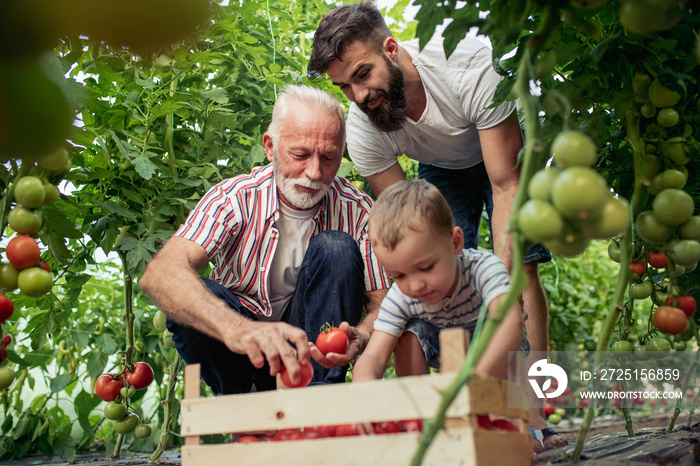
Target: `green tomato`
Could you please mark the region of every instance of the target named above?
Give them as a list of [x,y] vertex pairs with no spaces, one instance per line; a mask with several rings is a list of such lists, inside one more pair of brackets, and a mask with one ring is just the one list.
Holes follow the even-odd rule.
[[60,197],[60,192],[55,185],[48,182],[44,182],[45,196],[43,205],[53,205]]
[[[552,203],[565,218],[582,220],[594,217],[600,213],[607,202],[609,191],[606,180],[594,170],[587,167],[573,166],[562,170],[554,182],[552,189]],[[586,193],[585,197],[580,193]]]
[[120,393],[123,398],[127,399],[131,397],[136,393],[136,389],[132,386],[131,385],[127,387],[125,386],[120,389]]
[[700,242],[692,239],[681,239],[673,242],[668,252],[668,256],[673,260],[676,265],[684,266],[691,266],[698,263],[700,260]]
[[540,243],[561,237],[564,227],[564,222],[558,211],[548,202],[534,199],[530,199],[523,204],[518,212],[517,223],[520,230],[527,238],[536,243]]
[[578,131],[570,130],[559,133],[555,138],[551,145],[550,152],[559,168],[563,168],[571,166],[581,166],[588,167],[592,166],[597,157],[598,148],[593,140],[585,134]]
[[679,230],[682,238],[687,239],[693,239],[700,240],[700,216],[696,215],[691,217],[687,222],[680,226]]
[[609,244],[608,249],[608,254],[611,260],[615,262],[620,263],[621,259],[621,252],[619,244],[614,241]]
[[571,235],[573,236],[562,239],[557,239],[543,243],[548,249],[552,252],[563,257],[574,257],[585,251],[590,241],[581,235]]
[[678,103],[681,97],[680,93],[677,92],[662,85],[660,81],[656,78],[651,84],[649,88],[649,96],[651,103],[655,105],[658,108],[672,107]]
[[560,423],[562,419],[560,415],[555,413],[552,413],[548,418],[548,423],[553,424],[551,425],[556,425]]
[[657,117],[657,123],[661,126],[666,128],[675,126],[678,122],[680,117],[677,111],[672,108],[663,108],[658,112]]
[[165,347],[170,348],[174,348],[175,344],[172,337],[173,336],[172,332],[171,332],[166,329],[163,333],[162,336]]
[[122,434],[127,434],[133,432],[139,422],[139,418],[134,412],[130,412],[122,418],[117,420],[112,420],[112,425],[117,433]]
[[32,176],[25,176],[15,183],[14,190],[14,196],[17,203],[26,208],[32,209],[40,207],[43,203],[45,198],[45,191],[43,183],[40,179]]
[[607,201],[600,214],[592,219],[582,222],[582,229],[584,236],[590,239],[607,239],[621,235],[625,230],[629,229],[631,222],[631,213],[629,203],[623,198],[619,198],[609,195]]
[[9,226],[16,232],[20,234],[32,235],[38,231],[41,227],[43,222],[42,215],[42,211],[39,209],[34,210],[23,207],[20,205],[16,205],[10,212],[7,217]]
[[545,201],[549,202],[551,199],[551,192],[553,183],[560,172],[560,170],[555,168],[546,168],[538,171],[532,176],[528,185],[528,195],[530,199]]
[[669,240],[673,232],[669,226],[661,222],[656,216],[652,210],[648,210],[640,213],[635,221],[635,226],[637,233],[643,240],[654,243],[663,243]]
[[621,340],[616,342],[611,345],[611,351],[616,352],[630,352],[634,350],[634,347],[632,343],[626,340]]
[[648,342],[646,346],[646,350],[651,352],[668,353],[671,349],[671,344],[669,340],[663,337],[655,337]]
[[152,430],[150,426],[151,425],[143,424],[139,424],[135,429],[135,436],[139,438],[146,438],[151,436]]
[[648,298],[652,295],[653,286],[650,281],[644,281],[640,283],[634,283],[629,286],[629,293],[631,298],[640,300]]
[[675,226],[683,224],[689,220],[693,214],[695,207],[693,197],[684,190],[678,189],[668,188],[659,193],[654,200],[652,206],[653,211],[658,220],[667,225],[671,226]]
[[68,161],[69,159],[69,155],[65,147],[62,146],[49,153],[38,158],[37,163],[43,168],[54,171],[63,169]]
[[356,188],[362,191],[363,190],[364,190],[365,185],[364,181],[360,180],[355,180],[351,182]]
[[647,74],[639,72],[635,72],[633,76],[633,86],[635,101],[639,103],[644,103],[649,102],[648,92],[651,81],[651,77]]
[[7,291],[15,290],[18,286],[17,282],[19,271],[14,265],[8,263],[0,264],[0,287]]
[[680,137],[676,137],[666,141],[661,144],[661,150],[664,156],[671,160],[676,166],[685,166],[690,160],[685,148],[684,139]]
[[640,111],[641,115],[646,118],[651,118],[655,116],[656,114],[656,107],[650,102],[646,102],[641,106]]
[[651,356],[647,351],[646,345],[643,345],[638,342],[633,345],[633,355],[637,360],[642,361],[650,360]]
[[11,386],[14,381],[15,375],[14,370],[6,366],[2,366],[0,369],[0,390],[5,389]]
[[114,402],[116,401],[111,401],[106,404],[104,408],[104,413],[106,418],[112,420],[117,420],[122,419],[126,415],[127,411],[127,407],[120,403]]
[[19,272],[18,279],[18,286],[23,295],[36,298],[45,295],[51,291],[53,284],[53,278],[51,273],[39,267],[30,267]]
[[655,177],[655,182],[658,177],[658,184],[664,189],[670,188],[677,189],[682,189],[686,185],[688,176],[687,172],[675,169],[667,169]]
[[158,310],[155,314],[153,318],[153,324],[155,329],[159,332],[164,332],[166,329],[166,322],[167,318],[166,314],[162,311]]
[[675,343],[674,348],[677,351],[685,351],[687,347],[687,343],[684,341],[679,341]]

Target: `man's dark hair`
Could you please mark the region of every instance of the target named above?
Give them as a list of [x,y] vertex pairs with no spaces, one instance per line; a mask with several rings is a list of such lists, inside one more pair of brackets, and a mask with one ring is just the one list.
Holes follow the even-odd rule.
[[312,48],[312,52],[308,65],[308,75],[311,80],[321,78],[332,61],[342,56],[346,47],[358,40],[377,52],[382,54],[384,39],[392,35],[380,11],[372,1],[363,1],[359,3],[335,8],[322,19],[315,33]]

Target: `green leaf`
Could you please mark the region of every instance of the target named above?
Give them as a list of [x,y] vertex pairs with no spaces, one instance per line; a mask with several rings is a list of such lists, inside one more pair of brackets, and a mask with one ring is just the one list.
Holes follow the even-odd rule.
[[66,373],[60,375],[50,380],[49,386],[52,393],[57,393],[64,390],[68,385],[71,381],[72,378],[70,374]]
[[28,331],[31,341],[31,347],[33,351],[37,351],[43,347],[46,343],[49,333],[53,332],[54,328],[54,318],[53,311],[48,311],[34,315],[29,321],[25,330]]
[[224,105],[229,102],[229,98],[227,93],[225,89],[212,89],[214,90],[205,91],[201,93],[202,100],[210,100],[219,104]]
[[108,362],[108,355],[100,350],[94,350],[90,355],[88,361],[88,372],[91,378],[95,378],[101,374],[104,370]]
[[150,157],[157,157],[157,154],[150,151],[146,151],[142,154],[138,152],[131,160],[135,168],[141,177],[146,180],[150,180],[157,171],[157,166],[151,161]]

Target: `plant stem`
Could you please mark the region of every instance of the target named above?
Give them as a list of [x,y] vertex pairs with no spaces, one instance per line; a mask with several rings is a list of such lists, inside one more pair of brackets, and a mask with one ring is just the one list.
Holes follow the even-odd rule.
[[172,404],[175,392],[175,387],[177,383],[177,376],[180,371],[180,367],[182,360],[179,353],[175,352],[175,358],[172,364],[169,365],[168,372],[169,373],[166,395],[166,399],[162,401],[164,413],[164,420],[161,429],[161,433],[160,440],[156,449],[149,458],[149,462],[158,463],[161,456],[167,447],[169,439],[170,426],[173,417],[172,408]]
[[[126,330],[126,347],[124,355],[123,373],[132,366],[133,362],[134,338],[134,332],[133,325],[135,318],[133,311],[133,281],[129,270],[127,257],[122,251],[117,251],[122,263],[123,274],[124,302],[124,319]],[[124,434],[120,434],[114,450],[113,457],[119,457],[124,438]]]
[[[693,378],[695,372],[697,368],[700,363],[700,351],[695,352],[695,358],[685,376],[683,383],[681,387],[681,393],[685,394]],[[674,429],[675,423],[681,411],[680,406],[682,398],[677,398],[676,405],[667,430],[670,432]],[[690,413],[689,418],[690,420]]]

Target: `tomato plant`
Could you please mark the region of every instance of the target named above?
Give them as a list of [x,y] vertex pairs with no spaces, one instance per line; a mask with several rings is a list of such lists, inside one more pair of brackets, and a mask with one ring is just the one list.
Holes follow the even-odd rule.
[[95,394],[104,401],[110,402],[116,400],[119,395],[121,390],[124,386],[123,377],[114,378],[118,375],[115,373],[104,373],[98,377],[95,383]]
[[348,342],[348,337],[346,333],[338,328],[338,327],[324,326],[317,338],[315,344],[320,351],[325,355],[332,352],[335,353],[344,354],[347,348]]
[[41,255],[40,249],[35,239],[26,235],[17,235],[10,240],[5,251],[7,258],[12,265],[19,269],[22,269],[35,266],[39,262]]
[[137,390],[141,390],[146,388],[154,381],[154,374],[153,370],[149,364],[145,362],[136,362],[134,365],[134,370],[132,371],[127,370],[125,374],[127,382]]

